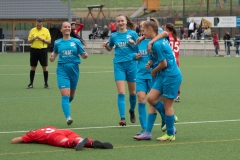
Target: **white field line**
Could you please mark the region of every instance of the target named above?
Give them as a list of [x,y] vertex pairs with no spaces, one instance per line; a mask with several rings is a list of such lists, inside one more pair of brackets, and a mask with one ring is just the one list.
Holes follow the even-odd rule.
[[[208,121],[204,121],[188,122],[179,122],[174,125],[183,125],[198,124],[214,123],[218,123],[233,122],[239,122],[240,120],[240,119],[236,119],[232,120],[224,120]],[[99,126],[97,127],[90,127],[74,128],[63,128],[65,129],[76,130],[80,130],[95,129],[101,129],[114,128],[118,128],[123,126]],[[22,132],[26,133],[30,131],[7,131],[5,132],[0,132],[0,134],[4,134],[17,133],[24,133]],[[125,127],[138,127],[141,125],[128,125]],[[156,126],[161,124],[154,124]]]
[[[80,74],[93,74],[108,73],[113,73],[113,71],[97,71],[95,72],[80,72]],[[0,74],[0,76],[24,76],[22,75],[27,76],[25,75],[29,76],[29,72],[27,75],[27,73],[25,74]],[[55,75],[57,73],[48,73],[51,74]],[[34,73],[37,74],[44,74],[42,73]]]

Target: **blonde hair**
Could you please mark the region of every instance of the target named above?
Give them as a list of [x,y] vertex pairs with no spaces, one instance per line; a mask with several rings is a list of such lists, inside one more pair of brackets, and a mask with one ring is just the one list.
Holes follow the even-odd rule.
[[156,34],[157,36],[158,32],[158,26],[155,22],[151,21],[146,21],[143,25],[143,27],[147,28],[151,27]]
[[159,24],[158,20],[155,18],[150,18],[150,21],[152,21],[156,23],[158,27],[160,27]]

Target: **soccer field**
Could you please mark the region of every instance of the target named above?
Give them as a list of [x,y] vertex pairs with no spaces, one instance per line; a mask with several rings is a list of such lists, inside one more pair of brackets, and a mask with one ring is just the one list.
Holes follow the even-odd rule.
[[[16,53],[0,54],[0,123],[0,137],[1,141],[0,150],[0,160],[49,159],[74,159],[129,160],[188,159],[198,160],[221,159],[239,159],[239,154],[240,136],[239,132],[240,120],[240,100],[239,96],[240,90],[240,59],[233,57],[229,58],[217,57],[204,57],[180,56],[180,66],[183,76],[183,81],[181,87],[181,103],[174,103],[174,109],[179,121],[176,125],[177,131],[176,140],[171,142],[161,142],[157,141],[157,137],[164,135],[160,128],[161,120],[159,114],[152,132],[154,138],[150,141],[138,141],[131,138],[140,130],[139,120],[134,124],[130,123],[128,112],[126,110],[127,127],[122,127],[118,126],[119,118],[117,106],[117,92],[113,77],[113,67],[112,63],[113,55],[102,55],[90,54],[87,60],[82,60],[79,84],[76,93],[75,98],[71,104],[71,113],[74,121],[72,125],[67,127],[61,106],[61,98],[60,93],[57,87],[55,69],[56,71],[56,62],[53,63],[49,62],[49,83],[50,89],[44,89],[44,84],[42,70],[40,65],[38,66],[34,82],[34,89],[26,89],[29,82],[29,54]],[[52,125],[58,128],[68,128],[74,130],[83,137],[87,137],[103,141],[108,141],[112,143],[115,149],[111,150],[91,149],[85,148],[78,153],[73,149],[69,149],[37,144],[10,144],[11,139],[15,137],[20,136],[30,130],[48,125]],[[127,110],[129,109],[128,94],[126,94]]]

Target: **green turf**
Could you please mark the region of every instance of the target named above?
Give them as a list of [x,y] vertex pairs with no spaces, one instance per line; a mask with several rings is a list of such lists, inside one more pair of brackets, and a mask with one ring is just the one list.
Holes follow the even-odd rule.
[[[153,130],[153,139],[150,141],[137,141],[132,138],[140,129],[138,119],[135,125],[132,125],[129,120],[129,116],[126,112],[127,123],[127,127],[118,127],[118,123],[119,119],[116,100],[117,96],[116,87],[113,78],[112,55],[89,55],[88,59],[82,61],[81,67],[81,73],[78,87],[75,98],[71,104],[71,111],[74,122],[70,127],[67,126],[62,112],[60,103],[61,97],[57,87],[55,74],[56,62],[52,63],[49,62],[49,81],[50,89],[43,89],[43,77],[40,65],[37,69],[34,84],[34,89],[26,89],[29,82],[29,54],[16,53],[0,54],[0,120],[1,124],[0,131],[1,142],[0,149],[0,160],[16,159],[20,160],[27,159],[99,159],[107,160],[120,159],[130,159],[134,160],[145,159],[195,159],[203,160],[216,159],[238,159],[240,139],[239,132],[239,123],[240,103],[239,94],[240,88],[239,81],[240,77],[239,70],[240,59],[233,57],[229,58],[217,57],[202,57],[180,56],[183,81],[181,88],[181,102],[174,104],[175,112],[179,119],[179,123],[176,124],[178,132],[175,142],[159,142],[155,139],[162,135],[159,124],[161,121],[159,115],[156,121],[156,125]],[[90,137],[94,139],[111,142],[114,146],[114,150],[85,149],[80,152],[76,152],[72,149],[67,149],[37,144],[20,144],[16,145],[10,144],[11,139],[25,133],[13,131],[26,131],[47,125],[53,125],[59,128],[70,128],[84,137]],[[225,120],[235,120],[233,121],[223,121]]]

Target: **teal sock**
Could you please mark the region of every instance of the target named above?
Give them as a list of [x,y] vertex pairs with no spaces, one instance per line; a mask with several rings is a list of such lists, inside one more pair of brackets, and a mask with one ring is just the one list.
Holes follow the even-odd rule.
[[157,117],[157,114],[155,114],[149,113],[148,115],[148,119],[146,128],[146,132],[147,132],[151,133],[154,123]]
[[118,94],[118,111],[119,109],[120,118],[125,118],[125,107],[126,109],[125,100],[125,94]]
[[69,97],[67,96],[62,96],[62,109],[66,118],[70,117],[70,106]]
[[165,121],[166,123],[165,118],[165,112],[164,105],[162,101],[158,100],[158,101],[153,107],[160,113],[162,121],[162,126],[161,126],[162,128],[164,124],[165,126]]
[[147,117],[146,104],[144,103],[138,103],[138,107],[139,119],[142,129],[146,129]]
[[74,98],[75,97],[70,97],[69,100],[70,103]]
[[133,111],[135,110],[136,102],[136,94],[132,95],[131,94],[129,98],[130,104],[130,110]]
[[174,134],[174,115],[169,115],[171,116],[167,115],[165,117],[166,122],[167,134],[170,136]]

